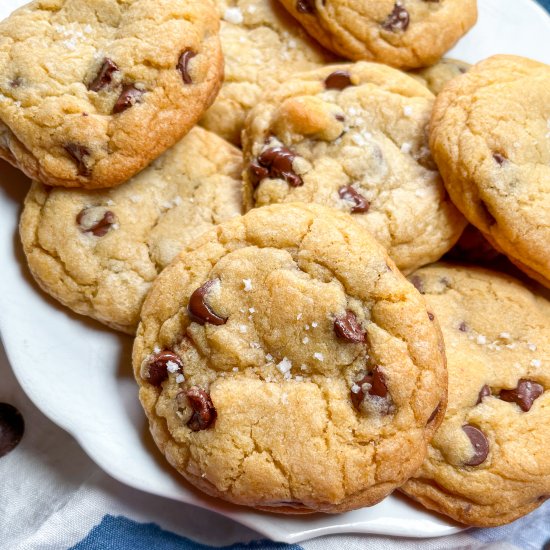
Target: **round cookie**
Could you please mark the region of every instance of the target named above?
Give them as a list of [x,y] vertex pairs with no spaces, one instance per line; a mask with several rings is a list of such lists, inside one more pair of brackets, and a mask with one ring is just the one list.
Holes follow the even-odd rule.
[[114,189],[95,191],[53,188],[34,183],[27,196],[20,224],[21,238],[30,269],[41,287],[60,302],[77,312],[94,318],[114,328],[131,334],[135,333],[143,300],[158,273],[188,244],[216,224],[241,214],[242,202],[241,182],[242,156],[238,150],[214,134],[197,126],[182,140],[130,181]]
[[437,96],[447,83],[451,80],[467,72],[472,66],[465,62],[448,58],[443,58],[434,65],[411,72],[410,75],[417,79],[424,84]]
[[216,0],[221,20],[220,37],[225,60],[225,79],[217,99],[201,120],[201,124],[206,128],[217,133],[232,143],[240,144],[242,127],[247,113],[258,101],[262,93],[273,88],[294,73],[313,69],[332,60],[331,54],[319,46],[279,4],[276,0]]
[[518,281],[508,276],[479,268],[438,264],[418,270],[411,279],[422,292],[442,326],[447,356],[449,376],[449,401],[445,419],[429,446],[428,457],[419,471],[402,489],[428,508],[448,515],[459,522],[484,527],[501,525],[512,521],[538,507],[550,496],[550,458],[547,451],[547,442],[550,431],[550,335],[550,301],[533,293]]
[[510,260],[532,277],[550,288],[550,192],[550,67],[538,62],[516,56],[495,56],[478,64],[466,74],[450,82],[436,100],[431,122],[430,141],[432,151],[452,200],[472,224],[476,226],[496,249],[506,254]]
[[269,94],[250,112],[243,134],[243,148],[245,156],[245,198],[248,207],[295,201],[321,203],[352,214],[357,221],[372,232],[385,247],[399,268],[407,272],[438,259],[453,246],[467,223],[449,199],[428,148],[427,127],[434,99],[426,87],[400,71],[378,64],[359,62],[355,64],[334,65],[299,75],[283,84]]
[[94,188],[112,187],[129,179],[183,137],[199,119],[215,98],[223,77],[223,60],[218,34],[219,24],[215,7],[210,0],[133,0],[121,2],[116,0],[35,0],[15,12],[0,24],[0,156],[18,167],[28,176],[51,186]]
[[297,203],[256,208],[242,217],[225,223],[188,246],[157,279],[144,305],[133,356],[134,372],[140,387],[140,395],[156,444],[182,476],[206,493],[239,504],[286,513],[337,512],[375,504],[410,477],[422,463],[427,443],[442,418],[446,400],[446,368],[438,324],[418,292],[403,278],[380,245],[346,214],[322,206]]
[[475,0],[279,0],[311,35],[327,48],[349,59],[358,60],[377,61],[400,68],[416,68],[432,65],[446,52],[477,22],[477,4]]

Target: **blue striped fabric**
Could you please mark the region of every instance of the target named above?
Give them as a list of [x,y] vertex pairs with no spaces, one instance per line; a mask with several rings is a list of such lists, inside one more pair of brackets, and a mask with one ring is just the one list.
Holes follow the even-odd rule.
[[[142,524],[121,516],[105,515],[99,525],[95,526],[84,539],[69,550],[214,550],[214,547],[201,544],[162,529],[153,523]],[[304,550],[299,546],[273,542],[262,540],[249,543],[240,543],[216,549],[216,550]]]

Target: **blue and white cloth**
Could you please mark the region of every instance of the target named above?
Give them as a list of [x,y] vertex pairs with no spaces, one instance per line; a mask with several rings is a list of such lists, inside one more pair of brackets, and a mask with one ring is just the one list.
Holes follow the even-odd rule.
[[[479,549],[510,550],[550,550],[550,502],[531,514],[508,526],[492,529],[473,529],[448,537],[436,539],[408,539],[361,535],[332,535],[293,545],[261,540],[258,534],[227,519],[204,510],[145,494],[116,482],[96,467],[72,438],[45,418],[26,397],[13,376],[3,349],[0,344],[0,401],[12,404],[22,412],[26,422],[25,436],[18,447],[0,460],[0,550],[208,550],[212,548],[223,548],[229,550],[410,550],[475,550]],[[550,10],[550,0],[540,0],[541,4]]]

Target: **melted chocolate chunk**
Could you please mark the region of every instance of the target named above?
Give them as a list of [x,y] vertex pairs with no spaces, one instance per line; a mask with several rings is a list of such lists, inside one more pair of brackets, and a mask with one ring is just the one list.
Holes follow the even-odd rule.
[[24,420],[20,412],[12,405],[5,403],[0,403],[0,458],[1,458],[11,452],[18,445],[22,438],[25,430],[25,425]]
[[[356,382],[360,389],[357,393],[351,392],[351,400],[356,409],[358,410],[366,395],[363,389],[363,384],[371,384],[367,394],[382,398],[388,398],[388,392],[385,377],[377,365],[371,373],[367,374],[360,380]],[[387,412],[389,412],[389,404],[388,402]]]
[[100,219],[95,215],[97,211],[101,212],[101,207],[88,207],[90,208],[85,208],[76,216],[76,221],[83,233],[91,233],[97,237],[102,237],[107,234],[107,233],[116,221],[116,217],[113,212],[108,210],[104,212],[102,217]]
[[425,292],[423,280],[420,276],[416,275],[413,276],[409,278],[409,280],[413,285],[420,293],[421,294],[425,294]]
[[506,161],[507,160],[502,154],[498,153],[494,153],[493,155],[493,159],[500,165],[504,164]]
[[222,325],[227,322],[227,318],[224,318],[216,314],[206,302],[206,297],[212,286],[219,282],[219,279],[214,279],[206,282],[191,295],[187,310],[191,320],[202,325],[209,323],[215,325]]
[[516,388],[511,390],[501,390],[499,396],[500,399],[507,402],[515,402],[524,412],[528,412],[531,408],[535,400],[544,393],[544,387],[540,384],[530,380],[524,379],[520,379]]
[[120,95],[115,104],[113,108],[113,114],[118,114],[123,112],[129,108],[141,102],[141,99],[145,92],[137,88],[133,84],[129,84],[124,86]]
[[17,77],[10,81],[9,85],[13,88],[19,88],[23,83],[21,77]]
[[477,466],[483,463],[487,458],[489,451],[489,443],[483,432],[478,428],[469,424],[467,424],[461,427],[470,440],[473,450],[473,456],[469,461],[465,463],[465,466]]
[[350,311],[347,311],[343,316],[337,317],[334,323],[334,331],[337,337],[349,343],[363,343],[365,340],[365,334],[354,313]]
[[427,312],[428,316],[428,317],[430,321],[434,321],[435,317],[433,313],[429,311]]
[[89,162],[90,152],[88,148],[82,145],[75,143],[69,143],[64,146],[65,151],[70,155],[77,165],[77,171],[79,176],[87,177],[91,175],[91,170],[89,166]]
[[192,79],[189,73],[189,68],[188,66],[191,59],[197,55],[194,51],[190,49],[186,49],[180,56],[177,65],[177,70],[181,73],[184,84],[192,84]]
[[[177,354],[176,354],[170,350],[164,350],[151,356],[148,361],[145,380],[154,386],[159,387],[161,386],[162,382],[168,378],[169,370],[169,366],[174,369],[174,372],[183,372],[183,363]],[[172,362],[172,366],[168,364]]]
[[314,0],[297,0],[296,5],[296,10],[300,13],[308,14],[312,14],[315,13],[315,7]]
[[288,183],[291,187],[298,187],[304,184],[301,177],[294,172],[293,166],[293,162],[297,155],[289,149],[283,146],[269,148],[262,153],[255,162],[250,165],[250,173],[252,177],[254,185],[257,185],[260,181],[266,177],[273,179],[282,179]]
[[392,12],[391,13],[382,24],[382,27],[386,30],[393,32],[404,31],[408,28],[410,21],[410,17],[408,12],[402,4],[398,0],[395,4]]
[[479,404],[482,403],[483,399],[492,395],[490,387],[488,385],[484,385],[481,389],[479,393],[477,403],[475,404]]
[[367,213],[370,207],[370,203],[365,199],[365,197],[358,192],[351,186],[341,186],[338,192],[341,199],[354,204],[351,209],[352,213]]
[[192,415],[187,425],[191,430],[195,432],[207,429],[214,426],[217,417],[217,413],[210,396],[207,392],[197,386],[193,386],[184,393],[193,411]]
[[349,72],[344,70],[337,70],[332,73],[326,78],[324,82],[326,89],[331,89],[342,90],[348,87],[353,85],[351,81],[351,76]]
[[466,323],[467,322],[461,322],[461,323],[458,328],[461,332],[466,332],[468,331],[468,327]]
[[118,67],[110,58],[105,58],[101,67],[97,75],[93,81],[88,84],[88,90],[98,92],[112,83],[113,74],[119,71]]

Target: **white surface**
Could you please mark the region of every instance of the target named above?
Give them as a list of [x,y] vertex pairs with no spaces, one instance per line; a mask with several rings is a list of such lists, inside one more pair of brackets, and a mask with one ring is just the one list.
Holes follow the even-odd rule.
[[[168,469],[153,447],[137,397],[130,367],[131,339],[114,333],[93,322],[74,315],[58,306],[37,289],[26,269],[16,229],[19,210],[27,185],[16,171],[0,163],[0,330],[13,370],[26,393],[47,416],[74,436],[93,460],[114,478],[141,490],[217,511],[276,540],[296,542],[325,534],[350,532],[383,534],[413,537],[430,537],[450,534],[460,529],[441,518],[421,510],[402,498],[393,496],[374,507],[334,516],[324,515],[289,517],[258,513],[210,499],[192,490]],[[472,62],[496,53],[515,53],[550,63],[550,19],[542,9],[530,0],[480,0],[480,18],[477,26],[449,55]],[[7,16],[11,10],[25,3],[18,0],[3,0],[0,5],[0,18]]]

